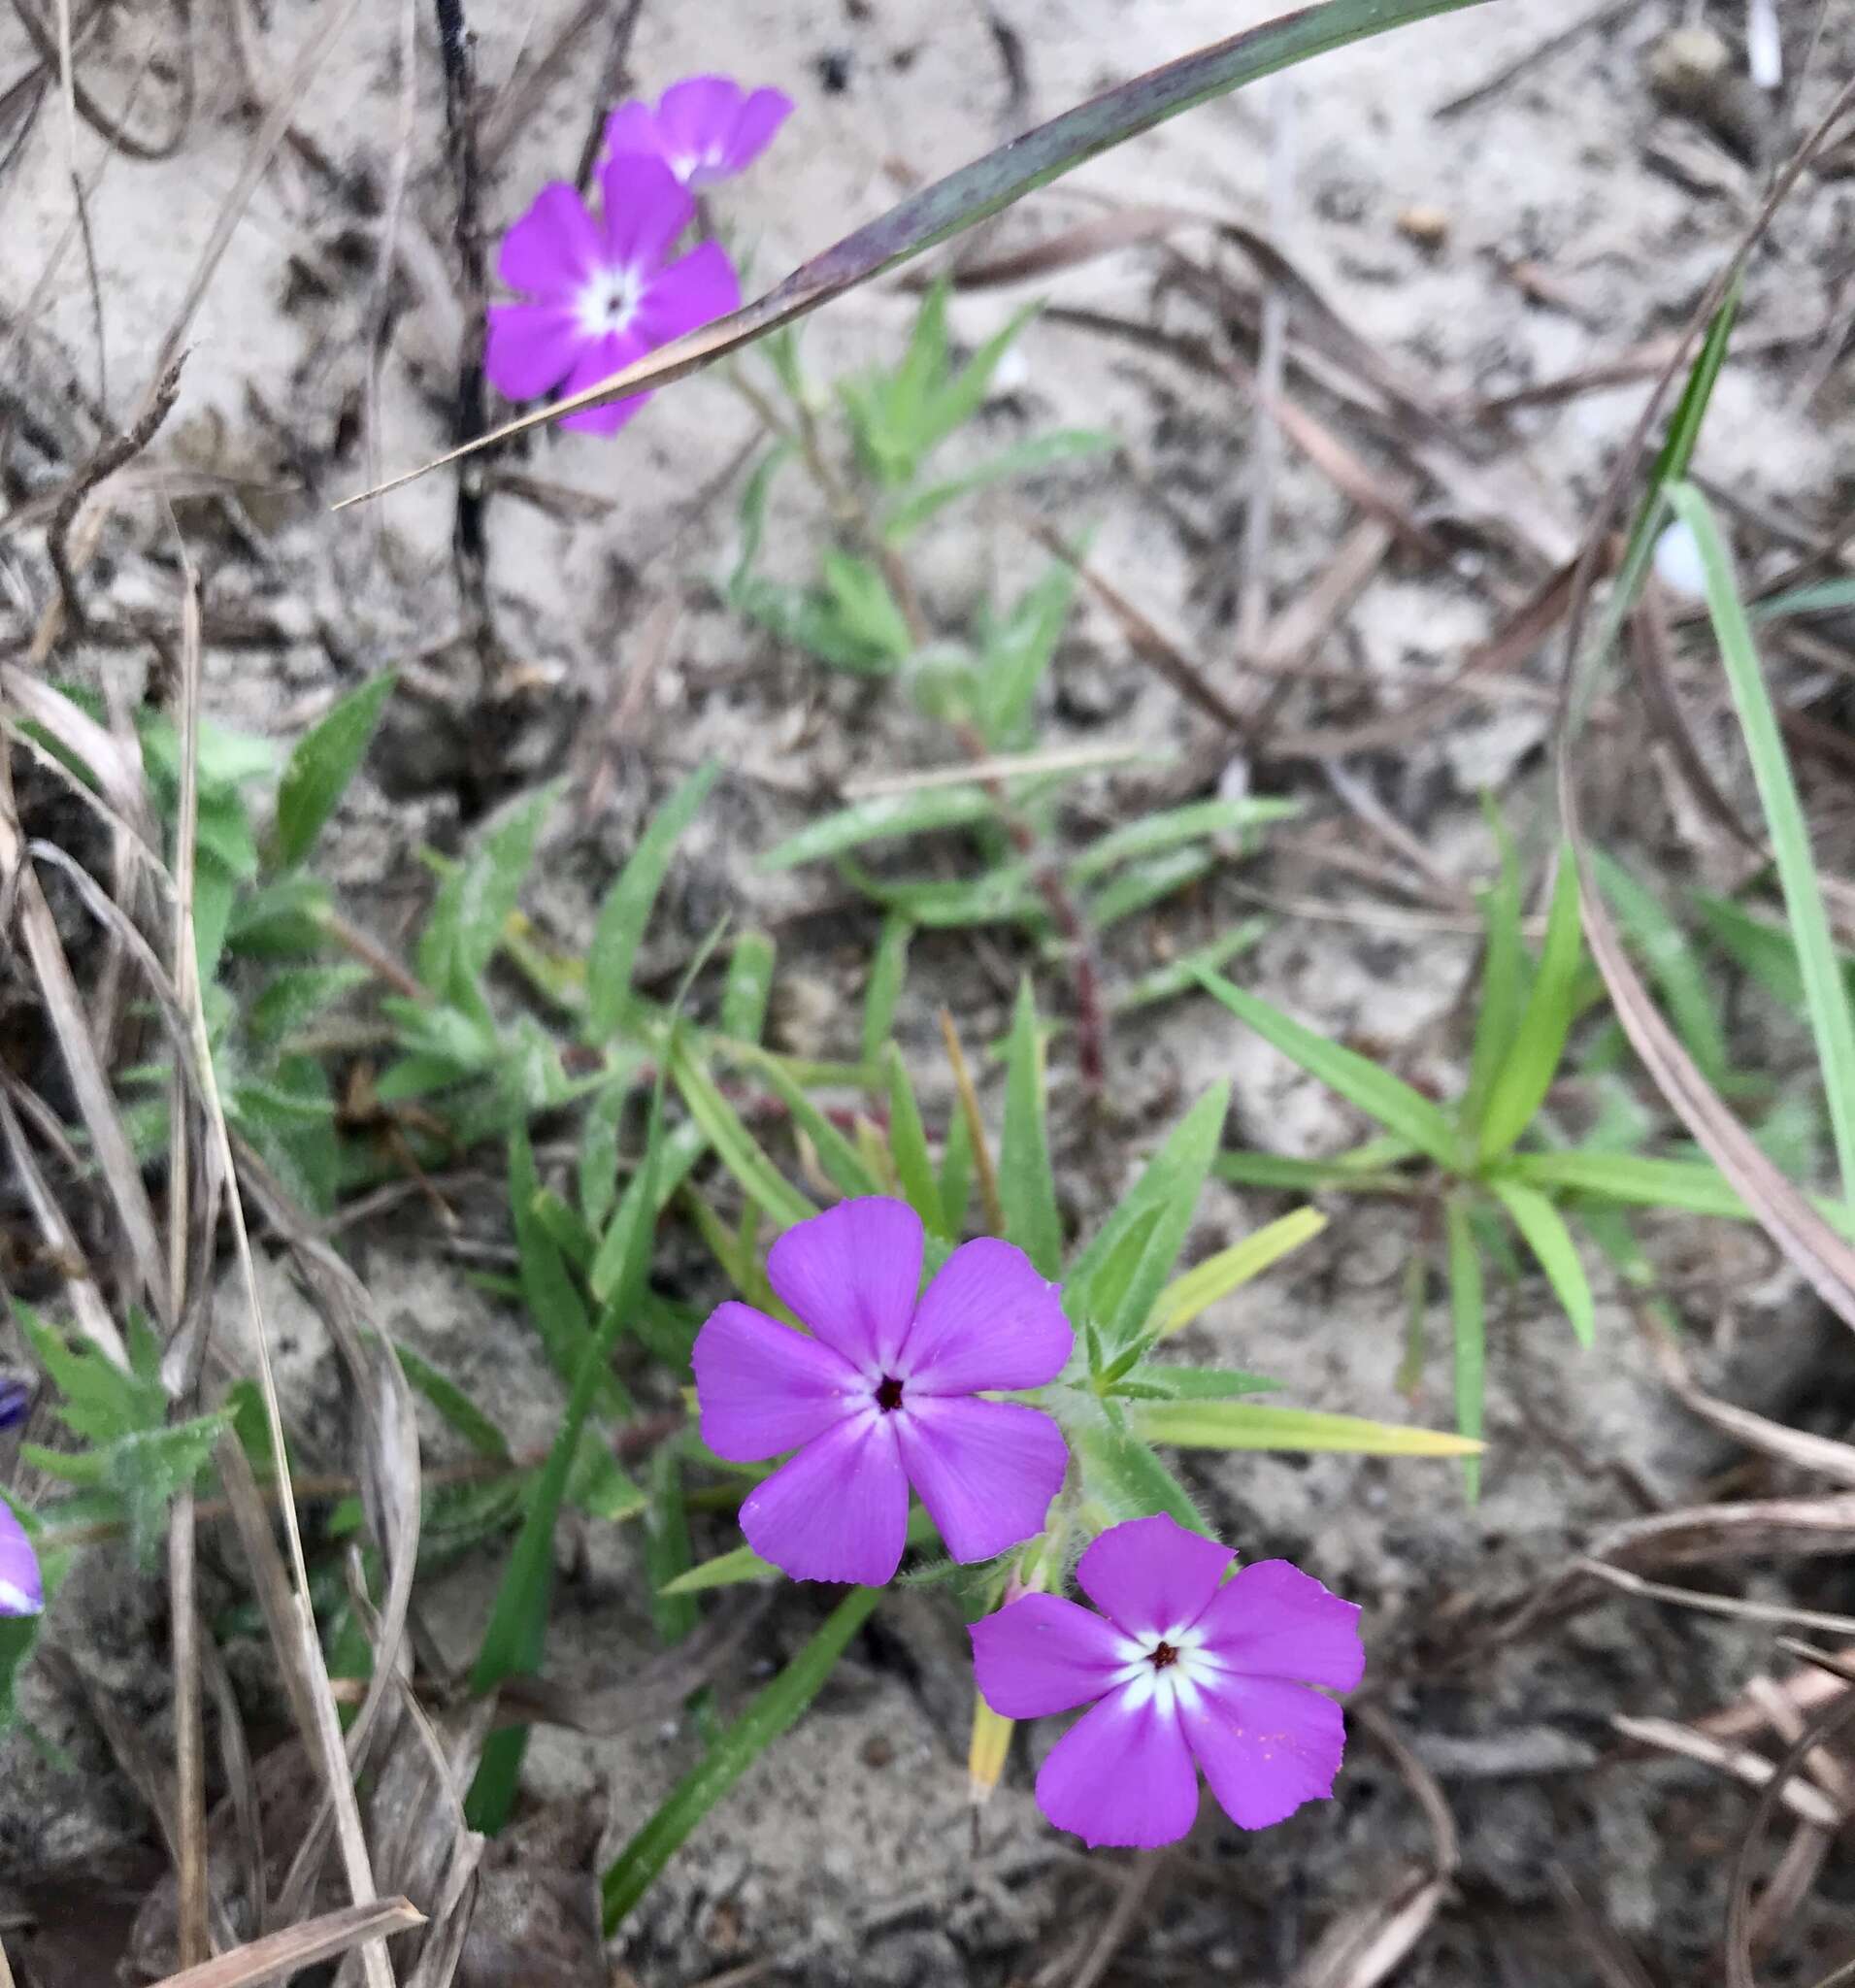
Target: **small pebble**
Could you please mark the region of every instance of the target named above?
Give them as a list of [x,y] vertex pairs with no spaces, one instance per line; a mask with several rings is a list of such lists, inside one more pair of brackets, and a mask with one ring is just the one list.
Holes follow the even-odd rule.
[[1706,578],[1699,546],[1687,524],[1677,520],[1667,527],[1658,538],[1653,559],[1656,576],[1671,593],[1687,600],[1703,600],[1706,596]]
[[1714,106],[1731,71],[1731,55],[1723,37],[1705,27],[1680,27],[1670,32],[1654,45],[1646,59],[1646,76],[1652,89],[1672,107],[1686,111],[1710,111]]
[[1397,215],[1395,224],[1399,232],[1415,247],[1429,253],[1438,252],[1447,242],[1451,225],[1450,217],[1446,211],[1437,205],[1418,203],[1406,207]]

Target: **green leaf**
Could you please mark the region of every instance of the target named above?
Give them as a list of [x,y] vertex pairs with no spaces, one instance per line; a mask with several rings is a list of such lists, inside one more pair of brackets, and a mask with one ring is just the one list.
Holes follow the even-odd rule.
[[1622,926],[1667,1000],[1679,1037],[1705,1077],[1716,1087],[1729,1080],[1729,1057],[1723,1029],[1706,976],[1686,936],[1654,894],[1605,850],[1592,851],[1599,880]]
[[658,1592],[661,1597],[679,1598],[725,1586],[783,1578],[779,1569],[762,1559],[747,1546],[743,1545],[712,1559],[697,1564],[665,1584]]
[[848,856],[839,859],[841,872],[850,884],[886,909],[902,914],[917,925],[940,929],[1004,923],[1047,925],[1047,911],[1033,882],[1027,862],[1001,863],[982,876],[969,880],[913,879],[892,880],[877,877]]
[[[1083,1303],[1103,1324],[1110,1348],[1123,1348],[1149,1326],[1187,1237],[1229,1113],[1229,1085],[1220,1081],[1199,1099],[1153,1156],[1122,1205],[1152,1212],[1124,1281],[1113,1274],[1115,1254],[1109,1254],[1092,1276],[1085,1273],[1086,1258],[1072,1271],[1071,1284],[1081,1289]],[[1114,1224],[1111,1215],[1103,1233]]]
[[760,869],[776,871],[840,855],[874,842],[955,828],[995,817],[997,808],[991,797],[978,785],[957,784],[924,788],[905,793],[871,796],[824,815],[784,840],[760,859]]
[[1144,1325],[1155,1337],[1171,1336],[1195,1320],[1205,1309],[1254,1278],[1321,1232],[1327,1224],[1327,1216],[1312,1208],[1298,1209],[1194,1267],[1161,1291]]
[[1454,1130],[1442,1110],[1404,1081],[1358,1053],[1316,1034],[1263,1001],[1212,972],[1201,971],[1195,977],[1201,985],[1233,1013],[1282,1053],[1444,1169],[1453,1173],[1463,1159]]
[[1179,1447],[1426,1457],[1463,1456],[1472,1459],[1481,1444],[1448,1433],[1345,1415],[1245,1403],[1185,1402],[1137,1405],[1131,1412],[1135,1428],[1147,1440]]
[[467,1002],[477,996],[478,984],[501,944],[504,927],[514,908],[532,862],[541,827],[559,790],[557,782],[537,792],[490,830],[463,863],[451,870],[442,882],[417,949],[418,977],[432,992]]
[[[1481,1263],[1467,1208],[1453,1196],[1445,1202],[1448,1277],[1454,1337],[1454,1382],[1458,1427],[1463,1437],[1478,1441],[1482,1432],[1485,1363],[1485,1310]],[[1471,1504],[1479,1496],[1479,1457],[1471,1455],[1464,1460],[1465,1485]]]
[[909,950],[914,927],[905,916],[893,913],[885,919],[870,970],[864,1003],[862,1040],[864,1062],[873,1069],[879,1063],[892,1036],[895,1018],[906,978]]
[[637,952],[678,843],[702,806],[720,772],[717,762],[708,761],[685,778],[659,808],[610,890],[599,912],[587,958],[587,1010],[584,1040],[600,1044],[617,1032],[630,992]]
[[[563,1419],[538,1478],[469,1681],[474,1694],[485,1694],[510,1676],[531,1673],[539,1667],[545,1642],[553,1570],[553,1534],[570,1479],[580,1455],[582,1432],[606,1382],[611,1382],[610,1362],[618,1335],[644,1288],[655,1232],[653,1169],[662,1130],[662,1079],[653,1100],[643,1163],[627,1191],[617,1219],[627,1224],[627,1243],[616,1291],[601,1316],[598,1333],[585,1335]],[[471,1828],[495,1835],[506,1822],[513,1805],[528,1730],[518,1726],[493,1732],[486,1741],[465,1806]],[[517,1229],[520,1236],[520,1201],[517,1187]]]
[[771,935],[751,930],[743,934],[734,942],[721,999],[720,1017],[721,1032],[729,1039],[758,1045],[764,1033],[777,957],[777,945]]
[[255,1042],[276,1043],[302,1030],[328,1009],[373,978],[368,969],[352,964],[301,967],[277,973],[248,1010],[248,1026]]
[[[1164,1512],[1189,1530],[1209,1536],[1211,1532],[1184,1487],[1157,1457],[1147,1441],[1129,1429],[1102,1425],[1083,1429],[1076,1445],[1085,1494],[1101,1506],[1114,1523]],[[1147,1414],[1169,1412],[1165,1406],[1154,1408],[1136,1404],[1129,1407],[1138,1428]]]
[[1021,981],[1007,1049],[1007,1091],[998,1170],[1000,1198],[1006,1218],[1006,1239],[1021,1248],[1043,1276],[1055,1279],[1061,1272],[1062,1231],[1047,1143],[1043,1051],[1034,996],[1027,977]]
[[497,1426],[459,1386],[405,1343],[396,1340],[393,1346],[408,1380],[432,1406],[443,1418],[481,1458],[509,1463],[513,1457],[506,1438]]
[[[587,1347],[594,1342],[592,1320],[560,1250],[536,1210],[540,1184],[525,1128],[518,1126],[510,1136],[510,1204],[518,1255],[518,1276],[525,1309],[556,1372],[572,1386],[582,1369]],[[627,1403],[614,1375],[602,1372],[592,1382],[602,1414],[624,1414]]]
[[824,1173],[845,1197],[877,1195],[881,1187],[870,1173],[851,1143],[788,1074],[778,1056],[758,1052],[740,1058],[744,1066],[753,1071],[785,1104],[796,1127],[811,1140]]
[[589,1426],[582,1426],[562,1500],[592,1517],[615,1523],[646,1509],[648,1501],[644,1489],[621,1468],[598,1431]]
[[1118,445],[1111,433],[1083,429],[1063,429],[1017,444],[960,476],[917,490],[891,509],[882,525],[883,538],[892,545],[900,543],[944,508],[979,488],[1064,462],[1114,450]]
[[1494,1081],[1510,1051],[1517,1026],[1528,965],[1521,932],[1521,881],[1513,842],[1490,803],[1487,811],[1501,854],[1500,877],[1482,903],[1488,932],[1469,1080],[1460,1117],[1466,1134],[1478,1133]]
[[595,1232],[603,1229],[617,1195],[618,1156],[618,1131],[628,1097],[629,1083],[622,1077],[594,1094],[582,1122],[577,1168],[580,1213],[586,1226]]
[[670,1073],[688,1111],[749,1197],[785,1228],[817,1213],[815,1207],[785,1180],[684,1042],[679,1041],[671,1054]]
[[1494,1079],[1480,1129],[1478,1154],[1484,1163],[1507,1152],[1527,1129],[1545,1098],[1556,1074],[1573,1015],[1582,946],[1576,866],[1568,848],[1561,853],[1539,972],[1510,1047]]
[[282,774],[276,804],[275,844],[280,866],[290,869],[305,859],[359,767],[397,679],[391,670],[381,673],[338,701],[294,748]]
[[1124,1391],[1132,1392],[1136,1386],[1150,1392],[1150,1398],[1185,1401],[1214,1401],[1279,1388],[1281,1382],[1241,1370],[1215,1369],[1148,1364],[1137,1369],[1138,1382],[1123,1383]]
[[880,569],[872,561],[827,547],[820,558],[821,577],[838,625],[852,646],[866,652],[875,661],[891,666],[907,661],[915,646],[906,618]]
[[962,1233],[974,1176],[972,1137],[964,1112],[956,1109],[950,1113],[938,1176],[941,1203],[945,1218],[945,1235],[956,1240]]
[[660,1639],[667,1646],[682,1640],[696,1628],[701,1616],[694,1599],[670,1592],[676,1580],[691,1569],[692,1547],[684,1496],[681,1459],[675,1444],[665,1442],[652,1456],[649,1476],[649,1502],[646,1516],[644,1558],[652,1614]]
[[894,1043],[885,1045],[889,1095],[889,1149],[903,1194],[920,1216],[929,1234],[953,1239],[944,1212],[920,1113],[903,1058]]
[[975,686],[980,728],[987,744],[996,751],[1032,744],[1031,715],[1038,688],[1050,663],[1068,617],[1077,580],[1077,571],[1065,561],[1055,561],[1019,598],[1005,616],[995,621],[988,613],[979,625],[981,662]]
[[1098,839],[1068,869],[1068,883],[1077,890],[1122,863],[1150,856],[1185,844],[1219,835],[1241,835],[1252,827],[1296,816],[1301,812],[1298,803],[1246,798],[1202,801],[1143,816]]
[[1731,555],[1705,497],[1691,485],[1676,483],[1668,492],[1676,516],[1690,529],[1699,548],[1713,630],[1753,770],[1797,953],[1829,1111],[1844,1200],[1855,1209],[1855,1014],[1831,932],[1806,821],[1778,722],[1738,587]]
[[1749,1218],[1749,1211],[1727,1180],[1710,1163],[1674,1161],[1619,1153],[1569,1149],[1512,1154],[1489,1178],[1491,1184],[1509,1176],[1536,1187],[1580,1194],[1610,1202],[1741,1220]]
[[1112,1000],[1112,1011],[1118,1017],[1197,990],[1199,974],[1201,970],[1218,971],[1232,959],[1254,946],[1269,928],[1270,920],[1259,916],[1246,919],[1216,940],[1137,978]]
[[[167,1400],[158,1375],[159,1348],[154,1346],[152,1360],[138,1357],[132,1364],[135,1371],[126,1372],[86,1339],[71,1343],[55,1329],[42,1322],[32,1309],[15,1300],[12,1311],[39,1363],[60,1397],[56,1412],[75,1436],[99,1447],[133,1433],[160,1428],[166,1419]],[[132,1324],[131,1351],[152,1342],[139,1316]]]
[[1214,852],[1200,846],[1187,846],[1129,865],[1085,902],[1082,913],[1098,934],[1204,879],[1215,870],[1220,860]]
[[836,1663],[881,1598],[881,1589],[861,1586],[848,1592],[791,1663],[754,1698],[734,1724],[724,1731],[602,1875],[602,1925],[608,1938],[615,1932],[674,1854],[767,1747],[795,1722],[822,1686]]
[[1569,1228],[1550,1199],[1537,1189],[1510,1178],[1496,1178],[1490,1181],[1493,1192],[1510,1216],[1540,1266],[1568,1317],[1579,1343],[1588,1350],[1595,1342],[1595,1307],[1590,1285]]
[[[224,926],[224,944],[236,956],[265,959],[313,957],[326,947],[326,922],[332,912],[332,899],[327,885],[318,878],[299,875],[282,878],[255,890],[237,894]],[[201,921],[196,900],[196,926]]]
[[[1755,915],[1732,900],[1697,891],[1693,896],[1696,908],[1713,939],[1737,965],[1780,1003],[1801,1014],[1805,1010],[1804,985],[1794,940],[1785,926]],[[1852,966],[1847,954],[1840,955],[1845,979]]]

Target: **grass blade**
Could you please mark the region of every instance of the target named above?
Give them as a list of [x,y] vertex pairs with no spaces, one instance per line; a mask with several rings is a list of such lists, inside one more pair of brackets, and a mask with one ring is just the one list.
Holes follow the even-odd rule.
[[1823,902],[1807,824],[1736,580],[1731,555],[1705,498],[1690,484],[1673,485],[1669,496],[1678,518],[1690,529],[1700,551],[1709,613],[1755,778],[1792,932],[1827,1099],[1843,1195],[1855,1208],[1855,1021]]
[[685,778],[657,811],[608,894],[599,913],[587,958],[587,1006],[585,1040],[604,1044],[617,1031],[629,993],[638,949],[677,845],[718,777],[719,766],[711,760]]
[[889,1144],[896,1174],[904,1194],[931,1233],[953,1239],[943,1204],[940,1183],[935,1175],[924,1127],[904,1060],[893,1043],[887,1048],[887,1070],[890,1101]]
[[1528,964],[1521,932],[1521,889],[1518,864],[1512,842],[1490,805],[1489,812],[1501,851],[1500,877],[1483,903],[1488,931],[1469,1082],[1461,1110],[1464,1131],[1477,1136],[1495,1079],[1509,1051],[1518,1022]]
[[1559,864],[1539,971],[1511,1045],[1494,1079],[1480,1129],[1479,1153],[1484,1162],[1507,1152],[1528,1127],[1545,1098],[1557,1071],[1575,1010],[1576,980],[1582,950],[1576,868],[1568,853]]
[[791,1663],[749,1705],[735,1723],[720,1736],[604,1873],[601,1886],[603,1927],[609,1938],[636,1905],[677,1849],[768,1746],[794,1723],[825,1681],[841,1655],[881,1599],[881,1589],[858,1586],[843,1599]]
[[1229,1011],[1293,1061],[1446,1170],[1455,1171],[1462,1157],[1455,1130],[1441,1110],[1401,1079],[1361,1055],[1311,1031],[1265,1002],[1210,971],[1197,973],[1198,982]]
[[381,673],[338,701],[293,750],[282,778],[276,801],[275,846],[280,867],[292,868],[306,857],[359,767],[397,679],[391,670]]
[[998,1193],[1005,1219],[1005,1237],[1021,1248],[1043,1276],[1053,1278],[1061,1275],[1062,1230],[1047,1144],[1043,1052],[1035,1002],[1028,978],[1021,982],[1007,1050],[1007,1093],[998,1169]]
[[1706,1079],[1719,1088],[1729,1077],[1729,1060],[1724,1031],[1705,975],[1689,940],[1653,892],[1605,850],[1594,850],[1593,859],[1600,881],[1624,931],[1632,941],[1663,991],[1682,1042]]
[[978,785],[948,785],[906,793],[870,796],[819,817],[776,845],[761,858],[758,867],[772,872],[845,854],[871,843],[955,828],[994,818],[997,803]]
[[1013,140],[917,192],[813,258],[754,303],[668,345],[604,382],[510,422],[408,473],[344,501],[338,509],[377,496],[459,458],[573,412],[683,378],[745,347],[986,218],[1082,163],[1171,117],[1266,76],[1375,34],[1478,4],[1484,0],[1327,0],[1230,37],[1116,86]]
[[1513,1220],[1559,1299],[1580,1345],[1589,1350],[1595,1342],[1595,1308],[1590,1284],[1568,1226],[1550,1199],[1537,1189],[1510,1178],[1492,1181],[1493,1192]]
[[[1448,1276],[1454,1335],[1454,1382],[1458,1428],[1462,1436],[1479,1444],[1483,1422],[1485,1365],[1485,1308],[1481,1263],[1466,1207],[1453,1196],[1445,1204]],[[1479,1454],[1464,1458],[1465,1488],[1472,1504],[1479,1496]]]
[[862,1043],[864,1060],[873,1070],[878,1066],[893,1032],[895,1017],[905,982],[913,925],[907,917],[894,912],[885,919],[870,970],[864,1002]]
[[669,1072],[690,1113],[724,1163],[750,1197],[786,1228],[818,1212],[812,1203],[782,1176],[683,1040],[674,1044],[669,1060]]
[[1426,1457],[1460,1456],[1472,1462],[1482,1445],[1465,1436],[1357,1417],[1242,1402],[1181,1401],[1136,1405],[1129,1416],[1142,1438],[1178,1447],[1271,1451],[1328,1451],[1347,1454]]
[[1304,1208],[1287,1214],[1194,1267],[1163,1289],[1144,1325],[1147,1332],[1162,1338],[1182,1330],[1215,1303],[1257,1276],[1325,1229],[1328,1217],[1315,1209]]

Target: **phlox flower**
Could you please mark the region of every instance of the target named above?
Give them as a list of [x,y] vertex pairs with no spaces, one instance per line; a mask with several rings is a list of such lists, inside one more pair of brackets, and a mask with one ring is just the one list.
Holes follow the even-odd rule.
[[906,1202],[880,1197],[849,1200],[789,1229],[772,1246],[766,1272],[778,1297],[811,1331],[807,1337],[740,1302],[723,1303],[705,1323],[692,1348],[703,1441],[720,1457],[745,1463],[798,1451],[743,1502],[740,1523],[753,1550],[794,1577],[879,1584],[893,1576],[902,1557],[911,1483],[955,1561],[982,1561],[1038,1533],[1067,1469],[1067,1446],[1053,1419],[1029,1406],[985,1400],[981,1391],[1036,1387],[1056,1377],[1074,1346],[1057,1292],[1014,1246],[986,1238],[955,1249],[917,1302],[924,1248],[922,1222]]
[[618,107],[607,121],[607,157],[641,154],[661,158],[682,184],[699,189],[739,174],[764,150],[793,108],[792,100],[777,89],[759,88],[749,93],[725,76],[697,76],[667,87],[654,110],[643,101],[631,100]]
[[10,1428],[24,1420],[31,1408],[31,1390],[27,1382],[17,1375],[0,1375],[0,1429]]
[[[596,385],[647,352],[738,307],[741,295],[734,270],[718,244],[705,241],[672,263],[664,258],[694,216],[694,201],[660,158],[632,154],[608,160],[598,174],[602,203],[596,213],[564,182],[547,185],[503,238],[497,266],[502,281],[529,301],[490,305],[484,371],[497,389],[513,401],[535,398],[562,384],[569,395]],[[643,392],[564,417],[561,425],[609,434],[620,428],[650,396]]]
[[1016,1719],[1092,1706],[1055,1745],[1038,1775],[1036,1797],[1047,1820],[1096,1845],[1151,1847],[1176,1840],[1190,1829],[1198,1811],[1197,1768],[1202,1768],[1220,1806],[1241,1828],[1262,1828],[1283,1820],[1307,1801],[1328,1798],[1344,1750],[1342,1708],[1310,1686],[1348,1690],[1361,1678],[1365,1657],[1356,1627],[1359,1611],[1284,1560],[1254,1562],[1223,1581],[1234,1553],[1162,1514],[1119,1524],[1100,1536],[1081,1556],[1076,1576],[1101,1614],[1054,1595],[1029,1593],[970,1627],[979,1691],[994,1712]]
[[17,1617],[38,1614],[44,1607],[43,1582],[36,1553],[21,1522],[6,1503],[0,1500],[0,1617]]

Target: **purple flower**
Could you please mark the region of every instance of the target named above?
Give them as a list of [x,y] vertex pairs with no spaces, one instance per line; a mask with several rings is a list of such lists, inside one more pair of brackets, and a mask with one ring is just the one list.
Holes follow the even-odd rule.
[[1067,1448],[1055,1422],[1031,1407],[980,1399],[980,1391],[1029,1388],[1053,1379],[1074,1346],[1057,1292],[1014,1246],[986,1238],[954,1250],[917,1303],[923,1257],[923,1224],[907,1203],[885,1197],[849,1200],[784,1232],[768,1254],[768,1277],[779,1298],[812,1331],[809,1338],[740,1303],[722,1304],[706,1322],[692,1349],[704,1442],[730,1461],[759,1461],[795,1448],[798,1452],[746,1498],[740,1522],[753,1550],[795,1577],[879,1584],[894,1575],[902,1556],[911,1482],[955,1561],[985,1560],[1038,1532],[1067,1469]]
[[1102,1614],[1052,1595],[1029,1594],[971,1627],[979,1691],[996,1713],[1016,1719],[1093,1706],[1053,1747],[1037,1779],[1037,1800],[1046,1818],[1091,1844],[1151,1847],[1176,1840],[1190,1829],[1199,1806],[1195,1759],[1231,1820],[1250,1830],[1280,1822],[1306,1802],[1328,1797],[1344,1750],[1341,1706],[1308,1686],[1351,1689],[1361,1678],[1365,1655],[1355,1627],[1359,1611],[1284,1560],[1251,1563],[1220,1586],[1233,1552],[1161,1514],[1113,1526],[1081,1555],[1077,1578]]
[[679,182],[691,187],[708,186],[740,173],[765,149],[794,106],[781,91],[763,87],[746,94],[733,80],[718,75],[689,78],[666,88],[654,112],[644,101],[630,100],[614,110],[607,124],[607,156],[642,154],[663,159]]
[[0,1431],[15,1426],[25,1419],[31,1408],[31,1388],[27,1382],[16,1375],[0,1375]]
[[[547,185],[503,239],[497,267],[503,282],[531,301],[491,304],[484,364],[489,381],[509,399],[526,401],[563,385],[569,395],[598,384],[651,350],[738,307],[741,298],[735,273],[720,246],[707,241],[666,266],[665,254],[693,218],[694,201],[659,158],[629,155],[608,161],[599,171],[603,209],[597,214],[564,182]],[[564,417],[561,425],[609,434],[620,428],[650,396],[643,392]]]
[[0,1499],[0,1617],[15,1617],[38,1614],[44,1607],[43,1584],[36,1553],[20,1520],[6,1503]]

